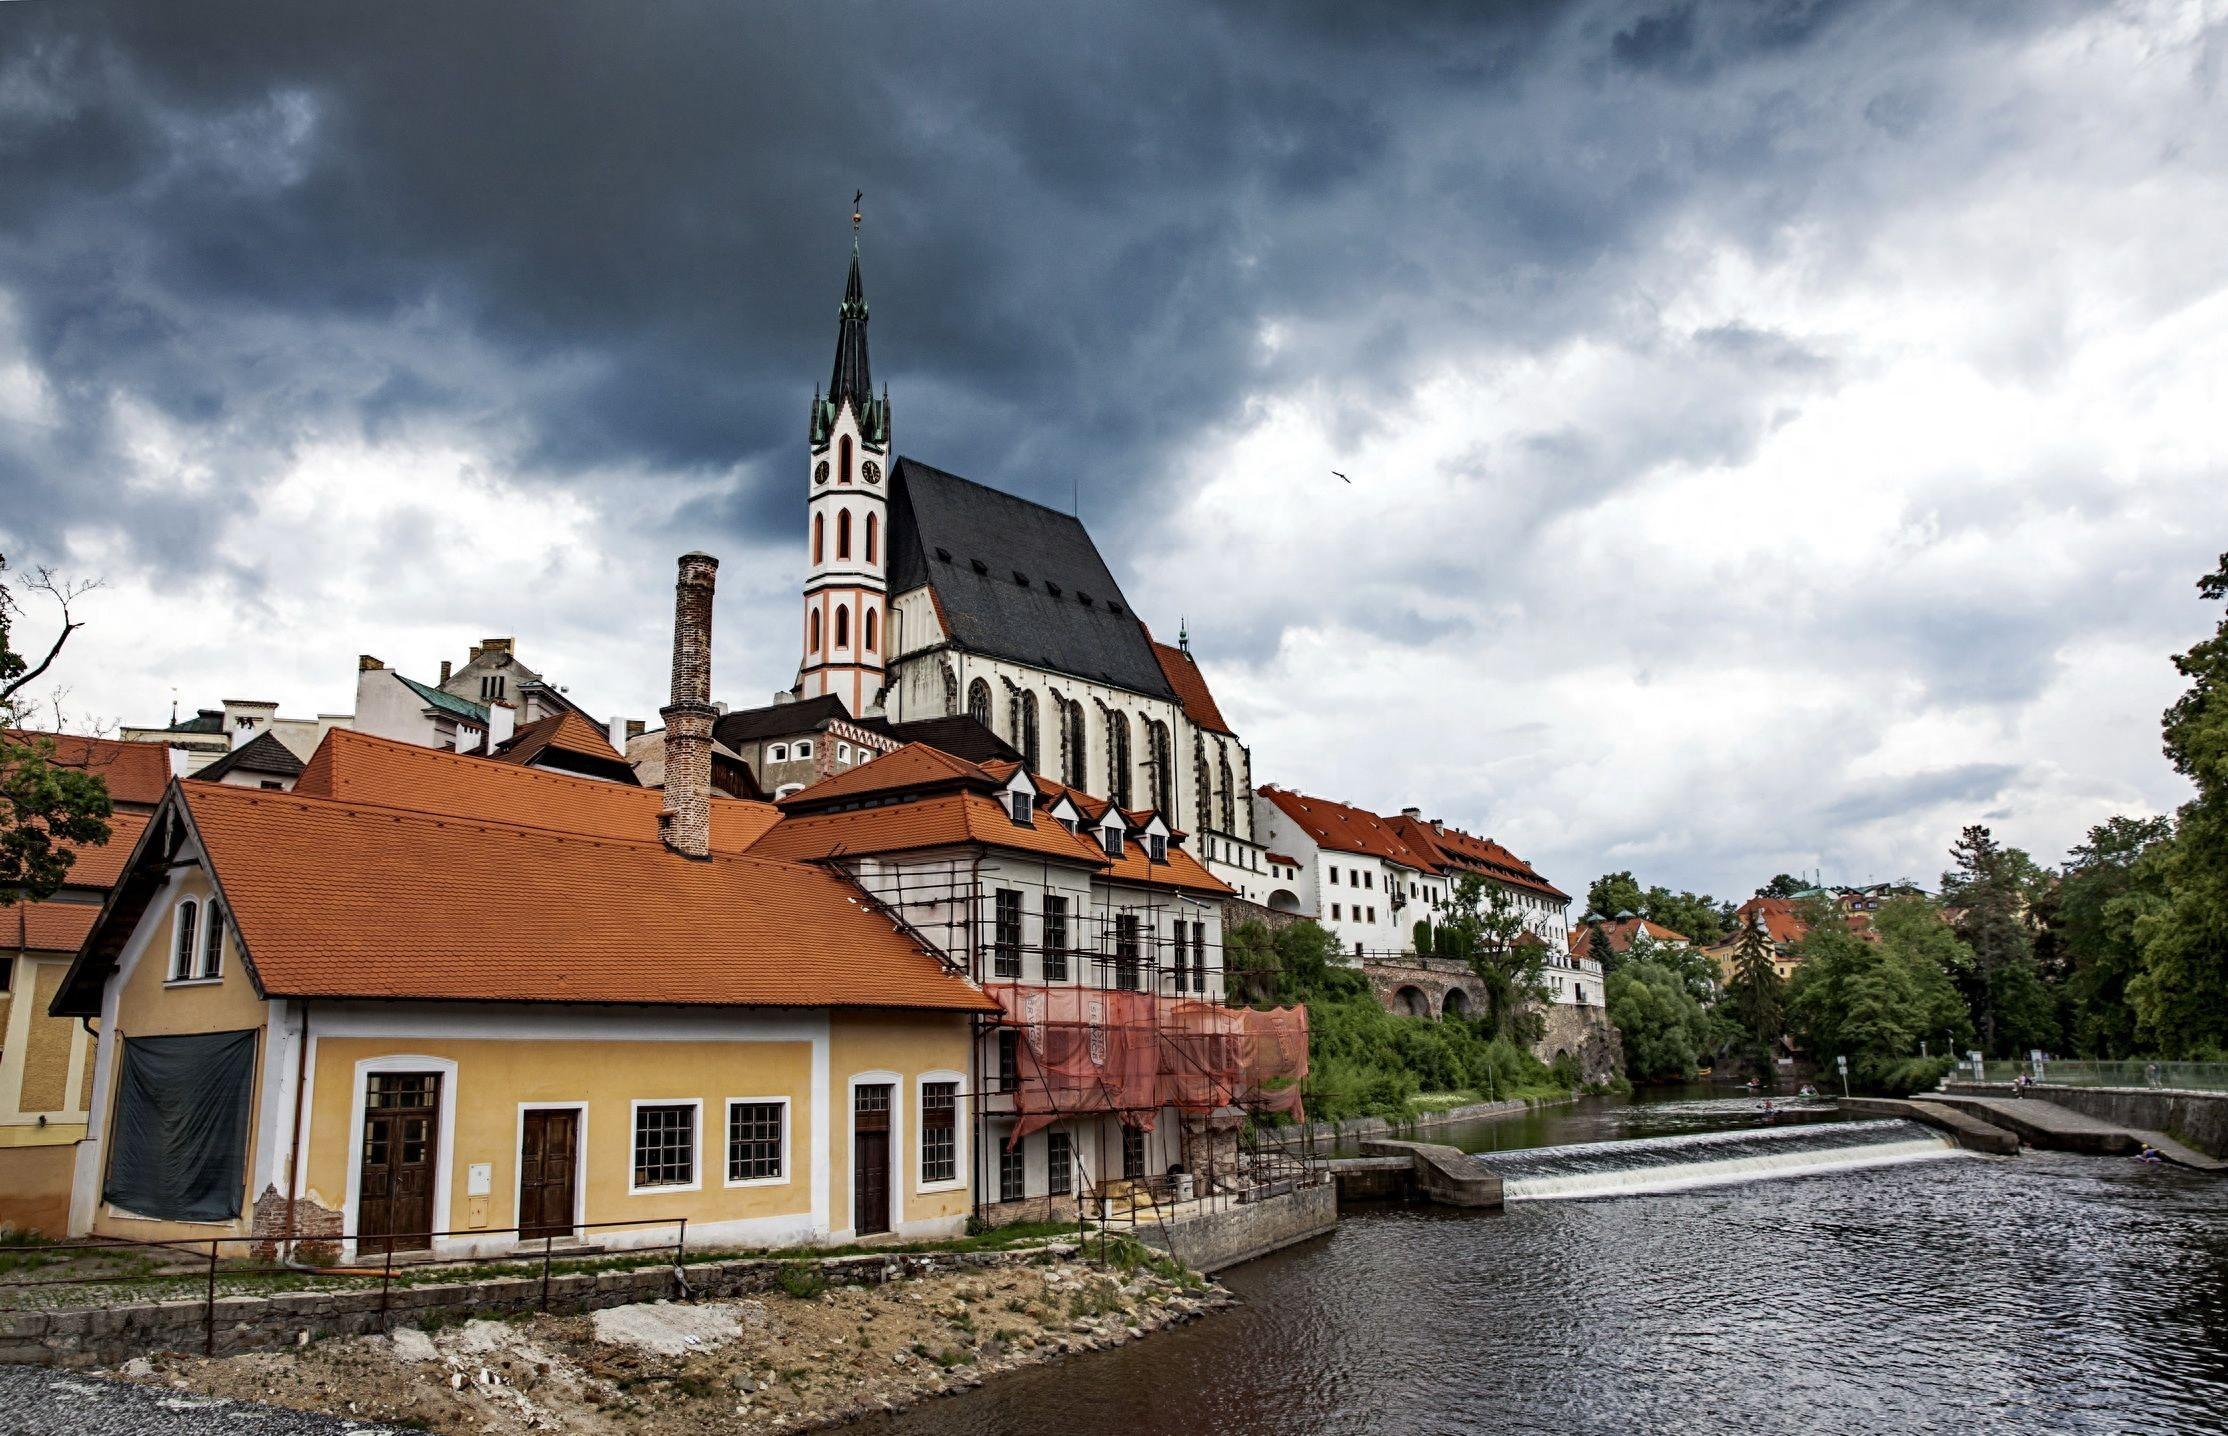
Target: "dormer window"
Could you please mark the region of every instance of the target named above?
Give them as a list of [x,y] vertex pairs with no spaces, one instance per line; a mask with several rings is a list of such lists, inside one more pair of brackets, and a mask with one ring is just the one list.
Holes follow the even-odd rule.
[[1167,859],[1167,839],[1159,834],[1151,834],[1147,840],[1150,860],[1155,863],[1165,863]]
[[172,951],[168,981],[175,982],[214,980],[222,976],[223,911],[214,899],[205,902],[189,898],[180,902],[175,913]]
[[179,903],[175,911],[173,951],[169,977],[171,981],[183,981],[192,979],[194,965],[198,951],[200,904],[196,901],[189,899]]
[[1033,805],[1027,793],[1017,791],[1007,793],[1009,814],[1014,824],[1022,826],[1033,826]]
[[1124,853],[1123,830],[1118,824],[1110,824],[1101,828],[1100,837],[1102,848],[1108,856],[1119,858]]

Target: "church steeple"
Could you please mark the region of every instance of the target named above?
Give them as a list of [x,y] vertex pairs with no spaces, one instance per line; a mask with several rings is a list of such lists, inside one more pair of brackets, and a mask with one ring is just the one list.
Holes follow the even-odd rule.
[[889,434],[889,408],[886,394],[878,400],[872,389],[867,333],[868,307],[864,297],[857,232],[860,214],[854,210],[854,244],[844,296],[839,311],[839,333],[828,395],[814,406],[811,441],[815,447],[826,444],[840,409],[848,403],[857,419],[861,445],[879,452],[887,449]]

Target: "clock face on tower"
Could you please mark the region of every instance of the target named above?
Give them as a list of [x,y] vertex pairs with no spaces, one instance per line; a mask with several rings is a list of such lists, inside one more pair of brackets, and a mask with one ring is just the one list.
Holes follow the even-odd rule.
[[862,466],[863,477],[868,484],[877,484],[881,477],[881,471],[877,462],[868,459]]
[[814,475],[814,481],[818,484],[824,484],[828,481],[830,470],[828,462],[822,459],[817,465]]

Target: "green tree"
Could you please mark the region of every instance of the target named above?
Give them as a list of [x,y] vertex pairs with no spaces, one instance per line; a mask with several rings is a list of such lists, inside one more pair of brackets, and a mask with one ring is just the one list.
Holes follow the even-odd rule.
[[1938,1078],[1971,1035],[1971,1024],[1944,962],[1960,959],[1958,937],[1929,905],[1918,899],[1886,904],[1876,916],[1877,941],[1864,940],[1836,913],[1823,914],[1796,946],[1802,960],[1787,991],[1788,1020],[1808,1053],[1824,1066],[1840,1056],[1849,1059],[1852,1085],[1867,1090],[1913,1090]]
[[1773,965],[1773,951],[1767,935],[1758,924],[1745,926],[1733,954],[1733,974],[1728,995],[1739,1030],[1743,1057],[1760,1077],[1769,1078],[1774,1072],[1774,1050],[1785,1027],[1783,984]]
[[2158,853],[2173,838],[2173,821],[2167,817],[2134,818],[2119,816],[2091,828],[2085,841],[2070,852],[2057,893],[2056,928],[2066,963],[2067,1037],[2079,1055],[2119,1059],[2138,1053],[2138,1017],[2128,995],[2128,986],[2142,972],[2143,950],[2135,931],[2136,919],[2165,905],[2165,890]]
[[1597,923],[1589,927],[1590,936],[1587,941],[1587,956],[1598,963],[1605,978],[1617,968],[1621,961],[1621,956],[1610,943],[1602,927]]
[[1942,904],[1957,911],[1957,934],[1971,952],[1970,966],[1959,975],[1984,1049],[1993,1057],[2016,1055],[2032,1047],[2048,1047],[2055,1039],[2055,1002],[2042,983],[2035,961],[2031,917],[2033,899],[2046,876],[2023,851],[1998,845],[1988,827],[1974,824],[1965,828],[1951,850],[1955,866],[1941,876]]
[[[16,585],[6,579],[6,560],[0,556],[0,906],[47,897],[64,882],[76,856],[73,845],[99,845],[109,840],[112,806],[101,774],[61,760],[52,737],[20,731],[34,720],[33,685],[45,678],[82,622],[73,617],[72,602],[92,584],[71,584],[42,569]],[[16,650],[16,632],[24,616],[22,594],[41,594],[60,608],[58,630],[36,661]]]
[[1777,875],[1764,887],[1757,890],[1756,896],[1775,898],[1791,898],[1810,887],[1808,883],[1789,874],[1782,873]]
[[1485,1008],[1478,1020],[1488,1036],[1506,1038],[1522,1046],[1536,1041],[1543,1024],[1541,1009],[1550,998],[1545,979],[1547,948],[1527,926],[1521,911],[1506,890],[1469,872],[1457,877],[1434,933],[1439,955],[1467,962],[1484,990]]
[[1588,886],[1587,907],[1590,914],[1613,921],[1623,914],[1645,915],[1646,895],[1630,871],[1601,875]]
[[1709,1017],[1679,974],[1655,962],[1628,954],[1626,962],[1604,983],[1607,1013],[1621,1035],[1629,1077],[1641,1082],[1689,1079],[1696,1075],[1702,1055],[1711,1047],[1712,1031]]
[[[2228,1052],[2228,614],[2224,614],[2213,635],[2173,660],[2190,686],[2167,712],[2162,726],[2165,752],[2175,769],[2193,782],[2197,794],[2178,811],[2175,836],[2155,850],[2156,876],[2165,891],[2163,901],[2134,917],[2134,929],[2143,951],[2143,970],[2126,987],[2142,1039],[2163,1055],[2175,1057]],[[2228,599],[2228,554],[2223,554],[2216,570],[2198,581],[2199,596],[2210,603]]]

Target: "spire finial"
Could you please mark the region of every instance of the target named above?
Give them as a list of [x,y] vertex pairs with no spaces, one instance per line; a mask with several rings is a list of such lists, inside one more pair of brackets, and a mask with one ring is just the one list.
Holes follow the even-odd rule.
[[851,218],[854,230],[855,242],[863,219],[863,189],[855,193],[854,208]]
[[1188,634],[1188,618],[1180,616],[1179,633],[1179,648],[1187,657],[1190,653]]

